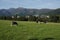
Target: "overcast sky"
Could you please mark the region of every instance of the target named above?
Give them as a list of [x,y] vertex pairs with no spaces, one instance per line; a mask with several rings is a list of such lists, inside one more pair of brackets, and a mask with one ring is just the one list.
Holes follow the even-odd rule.
[[35,9],[48,8],[53,9],[60,8],[60,0],[0,0],[0,9],[6,8],[4,9],[13,8],[23,7],[26,8],[35,8]]

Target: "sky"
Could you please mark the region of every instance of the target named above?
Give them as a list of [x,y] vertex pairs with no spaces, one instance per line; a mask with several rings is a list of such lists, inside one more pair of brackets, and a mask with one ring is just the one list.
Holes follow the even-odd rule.
[[15,8],[21,7],[28,8],[32,8],[39,9],[46,8],[53,9],[60,8],[60,0],[0,0],[0,9],[4,9]]

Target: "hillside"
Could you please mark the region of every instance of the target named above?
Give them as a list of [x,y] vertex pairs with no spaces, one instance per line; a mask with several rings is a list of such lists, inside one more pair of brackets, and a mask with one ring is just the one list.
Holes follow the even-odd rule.
[[43,13],[47,13],[53,10],[51,9],[30,9],[24,8],[18,7],[20,8],[16,8],[4,9],[0,9],[0,16],[11,16],[17,14],[20,16],[31,15],[39,15]]
[[59,8],[57,9],[56,9],[47,13],[44,14],[48,15],[60,15],[60,8]]

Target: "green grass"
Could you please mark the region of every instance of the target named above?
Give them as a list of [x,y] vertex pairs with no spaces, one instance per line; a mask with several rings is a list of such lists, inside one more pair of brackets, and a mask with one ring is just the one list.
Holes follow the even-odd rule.
[[51,23],[45,24],[43,23],[39,24],[41,23],[32,22],[18,21],[16,22],[18,22],[18,26],[11,26],[11,21],[4,20],[0,20],[0,40],[27,40],[31,38],[39,38],[37,39],[41,40],[45,38],[51,37],[52,38],[56,38],[53,40],[60,40],[60,23]]

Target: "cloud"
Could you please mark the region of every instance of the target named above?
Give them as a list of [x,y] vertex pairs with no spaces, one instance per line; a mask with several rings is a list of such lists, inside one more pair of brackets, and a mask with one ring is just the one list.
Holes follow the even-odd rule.
[[0,8],[5,8],[16,7],[20,7],[33,8],[56,8],[60,7],[60,0],[0,0]]

